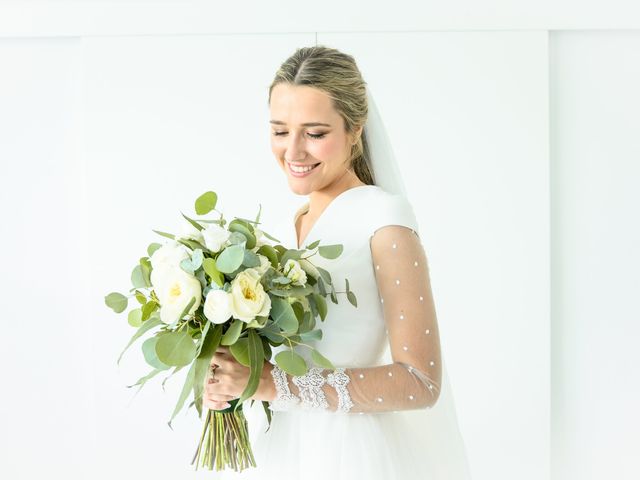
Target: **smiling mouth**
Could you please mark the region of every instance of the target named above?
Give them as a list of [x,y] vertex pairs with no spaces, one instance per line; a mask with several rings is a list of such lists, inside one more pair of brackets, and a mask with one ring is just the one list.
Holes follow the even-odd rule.
[[302,167],[296,166],[290,163],[288,163],[289,168],[292,172],[297,173],[306,173],[316,168],[321,162],[315,164]]

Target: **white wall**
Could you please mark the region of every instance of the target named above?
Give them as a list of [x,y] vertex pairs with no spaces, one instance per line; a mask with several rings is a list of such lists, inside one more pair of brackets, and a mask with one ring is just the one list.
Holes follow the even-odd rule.
[[587,479],[615,478],[623,480],[640,478],[640,468],[637,463],[640,426],[638,368],[640,361],[638,342],[640,335],[640,223],[639,219],[640,185],[640,30],[629,32],[554,32],[551,44],[552,125],[551,178],[552,218],[552,386],[553,465],[556,479],[574,478]]
[[[639,356],[631,350],[637,312],[638,227],[632,207],[637,204],[638,144],[633,138],[639,72],[638,32],[549,32],[545,8],[529,16],[508,9],[502,17],[486,3],[485,17],[425,7],[417,16],[378,13],[371,18],[388,31],[364,32],[367,23],[347,7],[342,23],[354,17],[352,32],[322,33],[342,28],[336,17],[321,12],[296,24],[295,10],[269,9],[252,31],[250,22],[203,22],[216,12],[210,5],[161,3],[152,9],[140,1],[127,11],[123,2],[60,2],[0,5],[0,192],[3,329],[5,344],[0,357],[5,365],[0,414],[4,420],[0,441],[2,477],[15,478],[81,472],[94,478],[187,477],[201,424],[193,409],[175,419],[173,432],[166,425],[182,382],[180,374],[168,380],[165,393],[153,380],[136,395],[127,387],[148,371],[135,345],[116,368],[115,360],[134,330],[102,305],[105,293],[128,286],[130,270],[149,243],[158,239],[150,229],[175,230],[181,212],[191,212],[193,199],[207,188],[219,191],[222,209],[237,216],[254,216],[260,202],[266,224],[278,218],[279,207],[304,201],[290,193],[269,149],[267,88],[278,65],[298,47],[322,42],[353,54],[373,90],[403,168],[429,257],[439,320],[461,426],[475,479],[532,479],[553,478],[602,478],[614,459],[624,478],[636,478],[640,472],[630,461],[633,419],[625,417],[640,396],[627,367]],[[570,15],[563,4],[560,17],[582,25],[633,24],[632,9],[626,15]],[[601,330],[603,316],[615,329]],[[425,31],[396,31],[414,25]],[[607,406],[617,405],[611,423]],[[468,31],[479,25],[495,30]]]

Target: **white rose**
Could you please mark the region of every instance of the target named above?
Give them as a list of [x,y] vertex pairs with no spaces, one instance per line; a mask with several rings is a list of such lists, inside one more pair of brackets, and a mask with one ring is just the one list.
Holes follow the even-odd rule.
[[267,257],[261,254],[257,254],[260,260],[261,264],[257,267],[253,267],[260,275],[261,276],[265,274],[268,269],[272,266],[271,263]]
[[194,240],[200,243],[204,243],[203,232],[205,230],[199,230],[189,222],[185,222],[182,226],[179,234],[176,235],[176,240],[181,239],[187,239]]
[[205,245],[211,252],[218,252],[223,249],[231,234],[228,230],[216,224],[209,224],[202,232],[203,237]]
[[195,298],[195,302],[186,314],[192,314],[200,306],[202,293],[200,281],[194,276],[186,272],[179,267],[166,266],[166,265],[154,270],[157,274],[156,280],[158,285],[156,288],[156,294],[160,302],[160,319],[165,323],[170,324],[179,319],[178,317],[187,306],[193,296]]
[[220,324],[225,322],[232,316],[231,305],[232,298],[230,294],[221,289],[216,290],[210,290],[206,297],[203,308],[205,316],[214,324]]
[[287,277],[295,284],[301,285],[305,285],[307,278],[306,273],[297,261],[293,259],[288,259],[284,267],[284,271]]
[[155,251],[150,258],[152,268],[156,268],[159,264],[167,264],[171,266],[178,266],[183,259],[190,258],[189,251],[187,247],[176,241],[173,240],[166,243]]
[[269,295],[265,292],[260,280],[260,274],[255,268],[248,268],[237,275],[232,282],[231,292],[232,302],[231,308],[234,317],[248,323],[252,321],[256,316],[268,316],[271,308],[271,301]]
[[156,290],[161,286],[161,279],[166,276],[165,268],[180,268],[180,264],[182,260],[190,258],[189,250],[183,245],[176,241],[170,241],[156,250],[150,258],[152,269],[150,279],[153,286]]

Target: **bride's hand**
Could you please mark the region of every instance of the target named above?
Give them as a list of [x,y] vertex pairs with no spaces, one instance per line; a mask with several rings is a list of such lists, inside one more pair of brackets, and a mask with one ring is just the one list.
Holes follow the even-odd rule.
[[[212,410],[221,410],[230,407],[229,401],[240,397],[249,380],[250,369],[237,361],[230,352],[228,347],[220,346],[212,357],[203,392],[203,406]],[[274,367],[271,363],[265,361],[257,391],[248,399],[271,401],[275,395],[275,387],[269,371]],[[210,370],[217,364],[213,378]]]

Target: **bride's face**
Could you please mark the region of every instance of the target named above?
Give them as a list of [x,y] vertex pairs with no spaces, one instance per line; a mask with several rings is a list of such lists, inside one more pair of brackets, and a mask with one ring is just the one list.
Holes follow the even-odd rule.
[[[295,86],[282,83],[273,87],[270,104],[271,144],[272,151],[279,165],[285,172],[291,190],[300,195],[307,195],[313,191],[322,189],[344,174],[348,166],[347,160],[350,153],[353,137],[345,132],[344,120],[333,107],[330,98],[321,90],[308,86]],[[314,168],[308,172],[296,172],[290,168],[296,165]]]

